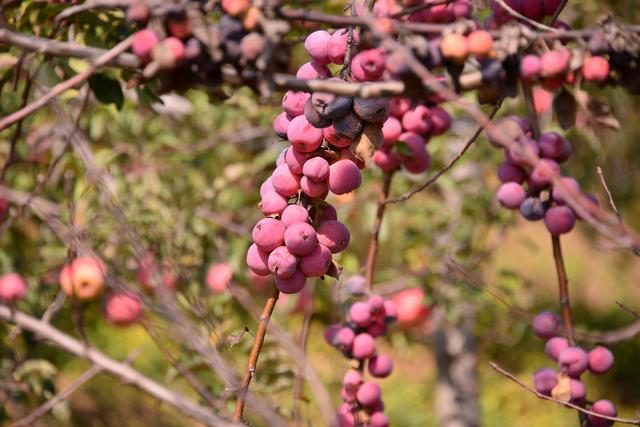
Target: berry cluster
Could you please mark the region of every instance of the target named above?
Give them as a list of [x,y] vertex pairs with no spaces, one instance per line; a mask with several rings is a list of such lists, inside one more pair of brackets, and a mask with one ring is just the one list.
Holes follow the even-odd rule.
[[349,310],[349,320],[342,324],[334,324],[328,327],[325,333],[325,338],[328,343],[338,349],[348,358],[354,360],[354,367],[344,375],[342,383],[342,398],[344,402],[338,410],[338,421],[340,427],[366,426],[371,427],[385,427],[389,425],[389,421],[384,412],[384,405],[381,399],[381,390],[379,384],[369,381],[364,381],[364,365],[367,364],[367,369],[370,375],[377,378],[384,378],[391,374],[393,367],[393,362],[390,357],[377,353],[375,338],[387,333],[387,325],[397,319],[397,311],[394,303],[376,295],[370,297],[367,302],[362,301],[354,303]]
[[[558,362],[560,369],[559,373],[551,368],[543,368],[536,371],[533,376],[534,387],[540,393],[580,405],[586,405],[586,387],[579,377],[588,370],[595,375],[601,375],[607,372],[613,367],[614,357],[610,350],[599,345],[588,352],[578,346],[572,345],[564,338],[556,335],[562,325],[560,317],[555,313],[546,311],[539,314],[534,318],[533,325],[534,332],[539,338],[547,340],[545,347],[545,353],[551,359]],[[602,399],[591,404],[590,410],[596,413],[613,417],[617,415],[615,407],[609,400]],[[613,421],[599,417],[589,415],[590,424],[594,427],[607,427],[613,425]]]
[[[454,0],[444,3],[438,0],[384,0],[380,1],[376,1],[373,10],[374,15],[378,17],[385,17],[400,12],[405,8],[413,7],[425,3],[438,3],[425,9],[417,11],[413,13],[404,15],[399,17],[400,20],[407,20],[413,22],[436,23],[440,23],[444,24],[453,22],[459,19],[469,18],[473,7],[471,0]],[[357,2],[357,11],[360,12],[364,2]]]
[[[556,11],[562,2],[561,0],[505,0],[504,3],[520,14],[532,20],[542,22],[544,18],[553,16]],[[515,19],[511,14],[496,1],[492,0],[491,5],[493,14],[490,23],[498,26]]]
[[[510,134],[519,136],[514,144],[504,149],[505,159],[498,168],[497,175],[502,183],[497,192],[497,198],[501,205],[509,209],[519,209],[523,217],[530,221],[544,220],[545,225],[551,234],[556,236],[570,232],[579,218],[573,210],[566,202],[568,196],[563,188],[553,185],[549,170],[560,173],[560,164],[565,162],[571,157],[572,145],[558,133],[550,132],[542,134],[538,140],[531,139],[528,120],[513,116],[502,119],[498,124]],[[573,177],[561,177],[562,185],[572,189],[576,192],[580,191],[580,184]],[[531,155],[541,159],[534,168],[529,167]],[[591,194],[583,194],[596,205],[597,201]],[[497,147],[502,147],[498,142],[490,138],[491,143]]]
[[[152,8],[146,0],[137,0],[129,6],[126,17],[139,29],[133,36],[132,52],[146,65],[144,76],[149,77],[157,74],[165,90],[183,90],[193,86],[215,87],[222,82],[221,68],[223,64],[230,64],[240,72],[255,69],[260,56],[266,51],[267,40],[259,28],[259,10],[246,1],[222,1],[220,7],[220,18],[218,22],[207,26],[205,35],[200,31],[197,37],[193,31],[192,21],[185,7],[178,5],[165,6]],[[289,59],[288,49],[274,49],[275,54],[270,59],[269,66],[275,69],[286,67]],[[163,25],[150,26],[151,17],[158,19]]]

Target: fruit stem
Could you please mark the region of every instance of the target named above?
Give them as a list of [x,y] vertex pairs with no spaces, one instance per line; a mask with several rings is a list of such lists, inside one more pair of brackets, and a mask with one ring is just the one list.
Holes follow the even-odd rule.
[[526,109],[527,107],[527,113],[534,139],[538,140],[540,138],[541,132],[538,120],[538,116],[535,107],[533,93],[531,85],[524,82],[522,85],[524,94]]
[[554,257],[558,280],[559,291],[561,311],[565,336],[571,346],[575,345],[573,328],[568,285],[568,281],[565,268],[560,240],[559,236],[552,236],[553,255]]
[[365,288],[368,292],[371,288],[374,276],[375,265],[377,254],[379,241],[379,234],[386,205],[385,201],[387,200],[390,190],[392,178],[394,172],[384,172],[383,186],[378,198],[378,205],[370,242],[365,267]]
[[251,381],[256,372],[256,367],[259,355],[263,345],[269,321],[274,309],[276,303],[279,297],[279,291],[274,283],[272,293],[266,301],[259,319],[258,327],[250,353],[247,367],[243,376],[240,386],[236,403],[235,416],[235,420],[239,421],[243,419],[243,414],[247,392]]

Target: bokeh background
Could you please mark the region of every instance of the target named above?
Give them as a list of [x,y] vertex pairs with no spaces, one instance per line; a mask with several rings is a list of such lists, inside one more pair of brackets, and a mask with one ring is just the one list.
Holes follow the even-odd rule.
[[[531,314],[559,306],[550,240],[542,223],[529,223],[498,207],[493,197],[498,184],[495,172],[501,156],[482,136],[459,164],[426,191],[405,202],[389,206],[381,233],[376,285],[381,292],[408,287],[423,287],[433,316],[414,328],[396,328],[380,345],[396,361],[393,375],[380,383],[392,426],[437,426],[434,405],[437,368],[433,350],[434,313],[455,324],[462,305],[470,303],[474,309],[481,426],[576,426],[577,413],[538,399],[493,371],[487,363],[493,360],[529,384],[534,370],[552,364],[544,357],[543,342],[534,336],[528,323],[491,295],[498,293],[509,303]],[[90,101],[78,124],[98,163],[113,179],[113,190],[127,218],[148,245],[181,272],[185,282],[178,292],[182,302],[198,299],[205,309],[202,324],[227,360],[241,372],[252,340],[248,334],[232,347],[226,337],[257,324],[228,294],[212,295],[204,284],[205,269],[213,263],[227,261],[233,266],[235,282],[248,289],[257,304],[265,300],[265,286],[250,280],[243,262],[253,223],[260,217],[258,187],[270,173],[277,155],[286,145],[271,132],[271,122],[279,110],[280,93],[266,103],[246,89],[223,88],[230,97],[222,103],[197,90],[163,97],[163,105],[146,90],[124,90],[122,99]],[[576,327],[582,330],[616,329],[636,320],[616,305],[616,300],[640,309],[640,265],[635,254],[607,250],[599,236],[583,223],[563,241]],[[625,222],[639,230],[640,139],[639,100],[614,87],[595,91],[609,100],[623,128],[618,132],[579,126],[567,133],[576,153],[562,171],[576,177],[585,189],[597,195],[602,206],[608,203],[595,168],[600,165]],[[381,172],[368,167],[362,188],[350,196],[333,199],[352,234],[352,244],[338,259],[345,268],[341,281],[318,281],[307,353],[339,405],[339,382],[348,364],[321,336],[326,325],[340,319],[348,278],[361,273],[381,182]],[[40,426],[195,426],[181,414],[109,376],[100,374],[39,421]],[[112,214],[101,204],[99,191],[74,154],[63,154],[40,193],[67,211],[69,197],[74,198],[75,224],[124,280],[136,284],[135,262]],[[17,357],[24,360],[13,380],[26,382],[28,390],[12,391],[0,405],[0,423],[37,406],[88,368],[88,364],[37,340],[26,332],[9,342],[10,325],[0,324],[0,370],[9,370]],[[17,270],[29,279],[30,293],[20,308],[39,317],[58,294],[57,272],[67,259],[67,248],[28,211],[0,236],[0,271]],[[5,180],[8,186],[27,192],[33,190],[65,142],[59,115],[72,119],[81,106],[85,91],[67,91],[55,104],[27,120],[17,150],[23,160],[9,168]],[[104,319],[102,303],[82,306],[84,327],[90,342],[114,358],[123,359],[135,348],[141,351],[133,365],[150,377],[193,395],[141,327],[115,328]],[[607,398],[617,403],[620,415],[633,417],[640,404],[639,338],[611,346],[617,360],[613,370],[603,377],[587,376],[589,399]],[[252,390],[270,398],[283,414],[291,414],[294,365],[286,352],[268,336]],[[636,1],[590,1],[570,2],[564,17],[577,28],[591,24],[610,12],[624,22],[640,22]],[[429,143],[436,171],[457,153],[476,126],[459,112],[445,106],[456,118],[452,130]],[[296,336],[304,319],[295,297],[280,299],[273,319]],[[13,87],[11,67],[1,69],[0,116],[17,109],[24,86]],[[59,82],[56,66],[82,70],[82,61],[56,61],[40,68],[37,78],[43,88]],[[218,395],[222,385],[197,358],[182,352],[179,356]],[[56,12],[33,2],[25,2],[24,32]],[[445,267],[453,259],[482,282],[484,290],[448,273]],[[391,193],[397,195],[418,185],[426,176],[395,176]],[[321,423],[310,390],[304,390],[303,411],[311,426]],[[66,306],[54,317],[54,325],[73,334],[72,307]],[[115,27],[112,34],[95,34],[85,42],[104,46],[120,33]],[[509,99],[498,116],[525,112],[521,102]],[[7,154],[12,131],[0,132],[0,157]],[[558,130],[548,111],[540,116],[545,130]],[[314,8],[337,11],[341,4],[335,1],[313,4]],[[128,76],[113,69],[103,74],[116,82]],[[294,65],[305,61],[303,51],[296,49]],[[2,55],[16,55],[15,51],[4,49]]]

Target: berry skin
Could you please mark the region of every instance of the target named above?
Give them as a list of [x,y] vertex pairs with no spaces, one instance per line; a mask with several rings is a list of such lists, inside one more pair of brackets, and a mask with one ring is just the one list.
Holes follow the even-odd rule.
[[526,198],[526,193],[522,186],[515,182],[508,182],[501,185],[498,190],[497,194],[497,198],[501,205],[509,209],[518,209],[522,203]]
[[[321,118],[328,119],[336,119],[345,115],[352,107],[352,98],[345,96],[339,96],[325,92],[314,92],[311,96],[311,101],[313,109],[318,113]],[[338,79],[329,79],[332,80],[340,80]]]
[[569,343],[565,338],[559,337],[551,337],[545,345],[545,354],[550,358],[557,361],[559,357],[560,353],[569,347]]
[[306,162],[303,167],[303,175],[312,181],[316,182],[320,182],[324,181],[328,178],[330,171],[330,167],[328,162],[324,158],[320,157],[314,157]]
[[246,260],[248,266],[256,275],[261,276],[266,276],[270,274],[270,270],[268,266],[268,262],[269,252],[263,251],[254,243],[249,248],[247,253]]
[[542,157],[554,160],[559,163],[562,163],[568,160],[572,153],[572,147],[569,141],[564,138],[556,132],[549,132],[541,135],[540,139],[538,143],[540,150],[540,154]]
[[343,328],[341,324],[333,324],[328,327],[325,330],[324,334],[324,338],[327,343],[334,346],[333,341],[334,339],[339,330]]
[[286,112],[281,112],[274,120],[273,128],[276,135],[282,138],[286,138],[287,134],[287,130],[291,120],[293,117],[289,116]]
[[524,200],[520,206],[520,211],[523,217],[524,218],[529,221],[537,221],[543,219],[546,212],[545,206],[540,198],[536,197],[529,197]]
[[607,372],[612,368],[614,361],[614,357],[610,350],[604,347],[599,346],[595,348],[589,352],[588,357],[589,370],[593,373],[599,375],[603,374]]
[[349,317],[351,321],[360,327],[368,327],[371,323],[372,319],[371,314],[371,309],[370,305],[366,302],[359,301],[353,304],[350,308],[349,313]]
[[370,334],[366,333],[360,333],[354,338],[352,350],[353,358],[360,360],[367,359],[373,357],[376,353],[376,347],[374,338]]
[[543,368],[536,371],[533,376],[534,387],[536,391],[545,395],[551,395],[551,392],[558,382],[557,377],[556,371],[550,368]]
[[229,15],[234,16],[238,16],[243,13],[248,11],[251,5],[250,0],[221,0],[221,6],[224,12]]
[[323,136],[323,131],[311,125],[304,115],[296,117],[290,123],[287,134],[287,138],[291,143],[292,147],[296,150],[306,153],[314,151],[322,144]]
[[225,262],[212,265],[208,268],[206,278],[206,283],[210,290],[215,293],[221,293],[225,292],[233,277],[233,272],[230,265]]
[[386,98],[356,98],[353,103],[353,108],[356,115],[366,122],[373,123],[383,123],[390,115],[390,101]]
[[299,258],[299,267],[306,277],[321,277],[327,272],[332,260],[331,251],[321,244],[317,244],[309,255],[305,256]]
[[333,125],[323,129],[323,136],[327,143],[335,147],[341,148],[345,148],[350,146],[354,142],[350,139],[338,138],[335,133],[335,129]]
[[331,120],[322,116],[313,106],[311,98],[308,98],[305,104],[304,109],[304,115],[310,124],[314,127],[320,129],[328,127],[332,124]]
[[[590,409],[593,412],[603,415],[613,417],[617,417],[617,411],[613,403],[608,400],[602,399],[593,403]],[[615,421],[608,420],[604,418],[592,415],[588,415],[588,419],[593,427],[608,427],[613,425]]]
[[283,196],[288,197],[294,196],[300,188],[300,175],[293,174],[286,163],[283,163],[276,168],[271,177],[271,183],[275,191]]
[[27,291],[27,282],[18,273],[6,273],[0,276],[0,301],[12,302],[25,298]]
[[543,14],[548,16],[552,16],[560,5],[562,1],[563,0],[542,0],[542,4]]
[[389,419],[384,413],[380,412],[375,412],[373,413],[372,413],[369,419],[369,427],[387,427],[391,424]]
[[373,162],[382,170],[386,172],[391,172],[400,168],[401,162],[400,158],[394,153],[390,150],[386,150],[377,150],[374,154],[373,158]]
[[287,248],[292,254],[300,256],[309,255],[314,249],[318,242],[318,238],[315,230],[310,224],[304,223],[296,223],[287,228],[284,234],[284,242]]
[[560,167],[557,162],[547,159],[541,159],[532,171],[529,177],[528,182],[529,186],[533,188],[538,189],[543,188],[551,184],[551,173],[560,174]]
[[571,54],[567,49],[561,48],[561,49],[549,51],[544,53],[541,58],[541,74],[545,77],[554,77],[565,73],[568,69],[571,58]]
[[331,62],[328,53],[328,46],[332,36],[327,32],[323,30],[318,30],[307,36],[304,43],[304,47],[315,62],[321,65],[325,65]]
[[370,359],[368,365],[368,369],[370,374],[375,377],[382,378],[386,377],[390,375],[393,369],[393,362],[391,358],[383,354],[380,354]]
[[[555,202],[559,204],[565,204],[568,196],[566,191],[558,185],[554,185],[552,192],[552,196]],[[580,184],[574,178],[570,177],[562,177],[560,180],[561,184],[573,190],[574,192],[579,193],[581,190]]]
[[550,233],[554,236],[558,236],[570,232],[573,228],[576,221],[576,217],[572,209],[566,206],[557,206],[549,209],[547,211],[544,218],[544,222]]
[[291,172],[298,175],[301,175],[303,170],[303,166],[307,159],[306,154],[300,151],[296,150],[292,148],[287,148],[284,158],[285,163],[288,165]]
[[429,110],[429,117],[431,124],[431,134],[436,136],[444,133],[450,128],[452,121],[451,115],[445,110],[439,107],[434,107]]
[[353,343],[355,339],[355,334],[351,328],[343,327],[337,331],[332,341],[332,344],[342,351],[346,352],[350,352],[353,346]]
[[487,56],[491,51],[493,43],[493,39],[490,33],[486,31],[482,30],[475,30],[468,35],[466,40],[467,44],[467,49],[470,54],[475,55],[479,57]]
[[324,199],[328,194],[328,187],[327,183],[323,181],[319,182],[315,182],[311,180],[306,176],[303,176],[300,182],[300,186],[303,192],[308,196],[312,198],[319,198]]
[[317,233],[317,237],[320,244],[328,248],[333,253],[338,253],[346,249],[350,241],[350,234],[347,228],[343,224],[336,220],[325,220],[319,225]]
[[538,157],[540,152],[540,149],[536,140],[530,139],[523,143],[518,143],[514,144],[505,151],[506,159],[510,162],[516,165],[523,167],[527,166],[529,163],[529,158],[533,156]]
[[296,74],[296,78],[306,80],[328,78],[332,77],[331,71],[324,65],[311,61],[304,64],[298,69]]
[[109,321],[120,326],[125,326],[136,322],[140,317],[142,313],[142,307],[139,298],[134,295],[126,293],[119,293],[111,296],[106,303],[106,315]]
[[600,83],[604,81],[608,78],[610,68],[609,63],[605,58],[597,56],[593,56],[586,59],[583,64],[582,69],[582,74],[584,78],[588,81]]
[[503,161],[499,166],[497,171],[497,175],[501,182],[505,183],[510,182],[514,182],[520,184],[524,182],[527,175],[524,169],[519,166],[512,163],[508,161]]
[[291,117],[296,117],[304,114],[304,110],[305,104],[309,98],[311,94],[305,92],[299,91],[294,91],[290,90],[285,93],[282,102],[282,107],[287,114]]
[[294,255],[284,246],[279,246],[272,251],[269,255],[267,263],[269,269],[275,276],[283,279],[291,277],[295,272],[298,265],[298,261],[295,255]]
[[541,71],[542,67],[542,63],[541,58],[535,55],[529,54],[523,57],[520,64],[520,72],[521,78],[527,81],[531,81],[535,79]]
[[252,231],[252,238],[255,244],[261,249],[266,252],[270,252],[279,246],[282,246],[284,242],[285,228],[282,222],[273,218],[263,218],[254,227]]
[[336,195],[340,195],[348,193],[358,188],[361,184],[362,177],[359,169],[351,160],[339,160],[331,165],[328,182],[329,190]]
[[469,54],[467,46],[467,41],[465,37],[459,34],[449,34],[443,37],[440,45],[440,49],[444,58],[455,63],[463,64]]
[[385,316],[392,319],[396,318],[399,324],[407,326],[412,326],[418,324],[426,319],[429,313],[428,308],[424,305],[425,292],[420,288],[409,288],[395,294],[392,301],[385,301]]
[[428,133],[432,127],[428,108],[422,105],[418,105],[415,109],[407,111],[402,117],[402,125],[406,132],[411,132],[422,135]]
[[132,46],[132,50],[135,55],[143,61],[149,61],[151,57],[151,53],[158,43],[159,41],[158,37],[154,31],[148,29],[144,29],[137,32],[133,37]]
[[386,68],[385,65],[385,59],[384,52],[380,49],[369,49],[361,52],[354,56],[352,63],[352,74],[355,80],[363,82],[366,81],[376,81],[381,78]]
[[362,384],[363,380],[362,375],[356,370],[352,369],[347,371],[344,376],[342,382],[343,388],[349,392],[350,395],[353,392],[354,395],[358,387]]
[[411,106],[411,102],[410,99],[402,97],[395,97],[391,99],[391,114],[397,118],[401,118],[406,112],[410,110]]
[[308,223],[309,219],[309,213],[303,206],[299,205],[288,205],[283,212],[281,216],[281,221],[283,225],[287,228],[292,225],[296,223]]
[[262,196],[260,205],[262,213],[267,216],[271,215],[281,214],[288,204],[288,199],[278,193],[274,190],[270,190],[265,192]]
[[389,117],[383,124],[382,130],[383,136],[383,145],[389,147],[390,147],[397,141],[403,130],[401,122],[395,117]]
[[279,291],[285,294],[294,294],[300,292],[303,288],[305,284],[306,280],[304,273],[297,268],[294,273],[290,276],[286,278],[282,278],[277,276],[275,278],[275,284]]
[[150,17],[150,8],[146,1],[142,0],[136,0],[127,8],[126,17],[127,20],[137,23],[140,27],[145,27]]
[[586,386],[582,381],[571,378],[570,381],[570,388],[571,402],[578,403],[583,402],[586,397]]
[[67,295],[71,295],[80,300],[90,300],[95,298],[102,292],[104,285],[104,278],[105,268],[103,263],[98,259],[86,256],[77,258],[70,263],[64,266],[60,274],[60,283],[63,290]]
[[531,19],[537,21],[541,21],[543,18],[543,13],[542,2],[538,0],[533,1],[531,0],[526,0],[521,3],[522,9],[522,14]]
[[563,350],[559,355],[558,360],[560,365],[567,374],[572,377],[577,378],[588,369],[588,355],[582,348],[575,346]]
[[532,323],[533,330],[536,336],[540,338],[545,339],[555,336],[560,327],[562,323],[559,315],[553,312],[545,311],[538,314],[534,319]]
[[327,46],[327,53],[332,63],[342,65],[344,62],[347,46],[348,34],[348,30],[344,29],[339,29],[332,34]]
[[336,138],[340,139],[353,141],[361,134],[364,127],[364,121],[357,116],[353,111],[349,111],[348,113],[338,119],[335,120],[333,124],[334,133]]
[[362,406],[369,407],[373,405],[380,400],[381,394],[381,390],[379,385],[375,383],[369,382],[364,382],[359,388],[357,394],[357,400]]

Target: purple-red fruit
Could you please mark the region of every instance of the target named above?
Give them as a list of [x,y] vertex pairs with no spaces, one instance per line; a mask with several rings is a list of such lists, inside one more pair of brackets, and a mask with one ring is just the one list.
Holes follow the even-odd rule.
[[287,228],[292,225],[296,223],[308,223],[309,219],[309,212],[303,206],[294,204],[286,207],[281,216],[281,221],[283,225]]
[[589,370],[595,374],[601,375],[607,372],[612,368],[614,361],[614,357],[611,351],[604,347],[598,346],[589,352],[588,357]]
[[356,164],[349,160],[345,159],[333,163],[330,167],[329,179],[328,180],[329,190],[335,194],[340,195],[348,193],[358,188],[361,184],[361,174],[359,169]]
[[314,249],[318,242],[317,234],[313,227],[307,223],[296,223],[287,228],[284,234],[284,242],[287,248],[292,253],[299,256],[309,255]]
[[321,244],[317,244],[309,255],[303,256],[299,258],[299,267],[304,274],[308,277],[321,277],[326,273],[330,265],[331,265],[332,257],[330,250]]
[[575,378],[579,377],[582,373],[586,371],[588,367],[588,355],[581,347],[573,346],[564,350],[559,354],[558,361],[563,370],[568,375]]
[[508,182],[514,182],[520,184],[524,182],[527,176],[527,174],[523,168],[508,161],[503,161],[499,166],[497,171],[497,175],[501,182],[505,183]]
[[353,108],[356,115],[366,122],[375,123],[383,123],[390,115],[390,101],[386,98],[356,98],[353,102]]
[[286,163],[283,163],[275,169],[272,175],[271,183],[276,192],[286,197],[294,196],[300,188],[300,175],[293,174]]
[[267,216],[278,214],[281,214],[288,204],[288,199],[275,191],[276,190],[270,190],[265,192],[262,196],[260,205],[262,213]]
[[322,130],[311,125],[304,115],[302,115],[294,118],[289,125],[287,135],[287,139],[291,142],[293,149],[306,153],[314,151],[322,144],[323,136]]
[[264,251],[270,252],[276,248],[283,245],[285,233],[285,227],[280,220],[272,218],[263,218],[254,227],[252,231],[252,239],[257,246]]
[[133,37],[132,46],[132,50],[135,55],[143,61],[147,61],[151,58],[151,53],[158,43],[159,41],[158,37],[154,31],[148,29],[144,29],[135,33]]
[[597,56],[593,56],[586,59],[583,64],[582,69],[582,74],[585,80],[600,83],[606,80],[608,77],[610,69],[609,62],[605,58]]
[[536,391],[545,395],[550,395],[552,390],[557,384],[558,380],[556,371],[550,368],[541,368],[534,373],[533,377],[534,387]]
[[526,193],[522,186],[515,182],[508,182],[501,185],[498,190],[497,194],[497,198],[501,205],[509,209],[518,209],[522,203],[526,198]]
[[349,313],[349,317],[351,321],[360,327],[368,327],[371,323],[372,319],[371,314],[371,309],[370,305],[366,302],[359,301],[354,303],[350,308]]
[[540,338],[545,339],[550,338],[556,335],[562,323],[559,315],[553,312],[545,311],[538,314],[534,319],[532,323],[533,330],[536,335]]
[[357,54],[352,61],[352,74],[355,80],[363,82],[364,81],[376,81],[381,77],[385,70],[385,61],[384,52],[380,49],[368,49]]
[[275,284],[279,291],[285,294],[292,294],[297,293],[301,291],[305,284],[306,278],[304,274],[297,268],[294,273],[290,276],[286,278],[275,276]]
[[309,123],[314,127],[320,129],[328,127],[333,123],[330,119],[324,117],[313,107],[311,98],[308,98],[306,103],[304,107],[304,115]]
[[529,221],[537,221],[543,219],[546,212],[545,205],[539,197],[529,197],[524,200],[520,206],[520,211],[523,217],[524,218]]
[[320,79],[325,78],[330,78],[332,75],[330,70],[324,65],[311,61],[304,64],[298,69],[296,74],[296,78],[304,80]]
[[291,253],[285,246],[279,246],[270,253],[268,259],[268,266],[270,271],[280,278],[287,278],[292,276],[295,272],[298,264],[296,256]]
[[330,171],[330,167],[328,161],[321,157],[315,157],[310,159],[304,164],[302,174],[312,181],[316,182],[320,182],[324,181],[328,178]]
[[281,112],[274,120],[273,127],[274,131],[278,136],[282,138],[286,138],[287,134],[287,130],[289,125],[292,118],[285,112]]
[[350,234],[345,225],[336,220],[324,220],[318,228],[317,235],[319,243],[328,248],[333,253],[338,253],[346,249],[350,241]]
[[570,232],[573,228],[576,221],[576,217],[572,209],[563,205],[550,208],[545,214],[544,221],[545,224],[550,233],[554,236],[558,236]]
[[333,121],[334,134],[337,139],[354,141],[361,133],[364,127],[364,121],[357,116],[353,111],[349,111],[343,116]]
[[330,39],[327,45],[327,54],[332,63],[342,65],[344,62],[347,47],[348,33],[348,29],[339,29],[332,34]]
[[520,74],[522,78],[526,81],[532,81],[538,76],[541,71],[542,67],[542,63],[541,58],[535,55],[529,54],[523,57],[520,64]]
[[369,407],[373,405],[380,400],[381,396],[381,390],[379,385],[375,383],[369,382],[364,382],[358,389],[357,396],[357,400],[362,406]]
[[342,351],[347,352],[351,351],[355,339],[355,335],[354,331],[350,328],[346,327],[342,327],[342,328],[338,330],[333,338],[332,343],[333,345]]
[[[602,399],[593,403],[590,409],[591,411],[601,415],[612,417],[617,417],[617,411],[613,403],[608,400]],[[613,425],[614,421],[593,415],[588,415],[588,418],[592,426],[593,427],[608,427]]]
[[327,32],[323,30],[318,30],[307,36],[304,43],[304,47],[315,62],[321,65],[325,65],[331,62],[331,60],[328,54],[328,46],[332,36]]
[[368,369],[370,374],[375,377],[382,378],[386,377],[392,373],[393,367],[393,363],[392,359],[388,355],[380,354],[370,359],[368,365]]
[[560,337],[551,337],[545,345],[545,354],[553,360],[557,361],[561,352],[568,348],[569,344],[566,338]]
[[556,132],[549,132],[541,135],[538,143],[541,157],[542,157],[554,160],[559,163],[562,163],[569,159],[572,153],[572,147],[569,141],[564,138]]
[[266,276],[270,274],[270,270],[268,264],[269,252],[263,251],[254,243],[249,248],[246,257],[246,261],[248,266],[256,275],[261,276]]
[[10,272],[11,273],[6,273],[0,276],[0,300],[7,302],[12,302],[25,298],[27,291],[27,283],[22,276],[16,273]]
[[282,107],[287,114],[291,117],[296,117],[304,114],[305,104],[310,97],[310,94],[305,92],[289,90],[285,94],[282,101]]
[[354,338],[352,350],[353,358],[360,360],[366,359],[372,357],[376,354],[376,347],[374,338],[370,334],[366,333],[360,333]]

